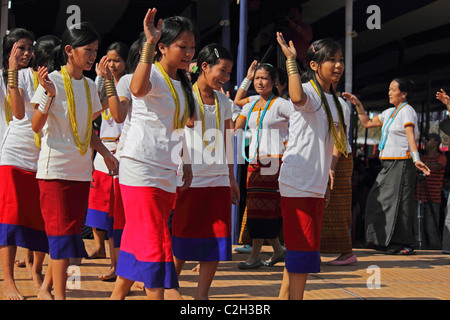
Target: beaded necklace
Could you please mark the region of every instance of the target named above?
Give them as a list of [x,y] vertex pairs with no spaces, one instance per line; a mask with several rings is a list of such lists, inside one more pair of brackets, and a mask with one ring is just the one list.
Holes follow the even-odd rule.
[[213,90],[216,113],[216,136],[214,144],[214,147],[210,147],[208,142],[205,137],[205,114],[203,102],[200,93],[197,83],[196,82],[193,86],[194,91],[197,97],[198,102],[199,104],[200,114],[202,125],[202,133],[203,141],[204,141],[207,148],[212,151],[217,147],[219,134],[220,132],[220,123],[221,119],[220,114],[220,108],[217,96],[215,92]]
[[181,120],[180,119],[180,100],[177,92],[170,78],[162,66],[157,60],[154,64],[155,64],[163,76],[168,86],[174,100],[175,104],[174,127],[174,129],[183,129],[186,123],[188,118],[188,114],[187,109],[188,111],[187,100],[185,96],[185,107],[183,116]]
[[255,150],[253,158],[249,159],[247,158],[245,150],[245,134],[247,130],[251,114],[256,104],[260,99],[257,99],[253,104],[248,113],[245,126],[243,135],[242,150],[242,154],[245,160],[250,163],[255,159],[259,150],[259,144],[260,132],[262,125],[264,117],[268,109],[268,108],[271,104],[274,97],[273,93],[266,104],[260,117],[257,130],[256,141]]
[[[334,144],[339,151],[346,157],[348,156],[347,149],[347,140],[343,122],[344,122],[338,112],[339,130],[339,134],[337,130],[336,131],[336,126],[334,125],[334,121],[333,119],[333,124],[331,127],[331,131],[334,142]],[[310,79],[310,82],[316,91],[319,97],[321,96],[317,87],[314,81]],[[326,97],[323,102],[322,100],[322,105],[329,110],[328,101],[327,103]]]
[[84,75],[82,77],[84,81],[87,102],[88,108],[87,113],[88,111],[86,134],[86,138],[82,141],[78,131],[78,126],[76,116],[76,109],[72,83],[70,76],[67,71],[65,66],[61,67],[61,72],[63,76],[64,86],[67,98],[67,101],[69,109],[69,116],[74,137],[79,151],[82,156],[86,154],[87,150],[89,149],[92,131],[92,106],[91,95],[89,85]]

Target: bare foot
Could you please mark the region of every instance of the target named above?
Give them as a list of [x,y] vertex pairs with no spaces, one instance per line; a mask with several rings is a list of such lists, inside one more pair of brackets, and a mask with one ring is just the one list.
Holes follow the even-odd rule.
[[106,281],[114,281],[117,277],[115,273],[115,267],[111,267],[109,271],[105,274],[102,275],[98,277],[99,280]]
[[37,295],[37,299],[40,300],[54,300],[54,298],[52,294],[49,291],[45,290],[39,290]]
[[89,255],[88,259],[104,259],[106,258],[106,254],[105,249],[99,249],[90,254]]
[[200,270],[200,264],[197,264],[192,270],[192,271],[197,272],[201,271]]
[[4,293],[7,301],[8,300],[24,300],[24,298],[19,292],[15,284],[13,283],[9,284],[9,285],[5,283],[4,286]]
[[164,292],[164,300],[183,300],[183,298],[181,296],[181,295],[177,289],[165,289]]
[[15,265],[20,268],[22,268],[26,266],[25,261],[24,259],[20,260],[15,260]]
[[41,288],[43,280],[43,275],[40,273],[33,273],[32,278],[34,284],[36,289],[39,290]]
[[145,283],[136,281],[133,285],[133,287],[134,287],[140,290],[144,290],[145,289],[144,284]]

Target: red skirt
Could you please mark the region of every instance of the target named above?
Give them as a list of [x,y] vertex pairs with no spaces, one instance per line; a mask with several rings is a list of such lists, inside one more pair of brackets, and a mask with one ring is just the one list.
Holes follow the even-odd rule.
[[178,279],[173,260],[172,245],[168,222],[175,197],[175,193],[170,193],[158,188],[129,186],[121,184],[120,188],[124,206],[126,223],[123,231],[117,267],[116,274],[127,279],[143,282],[146,288],[178,288]]
[[177,191],[177,195],[172,224],[172,236],[174,256],[181,260],[190,261],[230,261],[232,252],[231,243],[231,208],[230,187],[205,187],[203,188],[191,188],[181,191]]
[[123,204],[120,187],[119,179],[116,176],[113,181],[114,191],[114,207],[113,226],[114,248],[120,248],[122,235],[125,224],[125,214]]
[[90,227],[101,229],[107,231],[109,237],[113,237],[113,227],[114,201],[115,193],[113,182],[113,177],[105,173],[98,170],[95,170],[93,174],[93,179],[89,194],[89,202],[85,224]]
[[10,166],[0,166],[0,246],[5,246],[10,245],[23,247],[35,251],[48,252],[48,242],[45,230],[44,221],[42,217],[40,206],[38,181],[36,179],[36,173],[23,170]]
[[89,181],[46,180],[39,180],[41,209],[49,242],[50,254],[51,259],[82,258],[88,256],[82,238],[82,228],[85,214],[87,210],[90,185]]
[[283,217],[283,228],[286,250],[285,266],[288,272],[297,273],[315,273],[320,272],[320,253],[319,253],[321,238],[321,229],[324,206],[324,198],[312,198],[282,197],[281,202]]

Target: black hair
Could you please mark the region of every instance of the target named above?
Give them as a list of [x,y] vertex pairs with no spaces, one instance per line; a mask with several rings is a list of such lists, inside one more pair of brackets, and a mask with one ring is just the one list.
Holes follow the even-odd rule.
[[124,60],[125,64],[125,73],[128,73],[128,58],[130,51],[130,49],[127,44],[126,44],[122,42],[113,42],[115,43],[111,43],[107,48],[106,52],[113,51],[113,50],[116,51],[119,56]]
[[391,81],[395,81],[399,84],[398,85],[400,92],[405,93],[407,94],[406,98],[409,99],[412,97],[413,90],[414,86],[414,82],[413,81],[406,78],[395,78]]
[[275,67],[268,63],[261,63],[263,64],[258,64],[256,68],[255,69],[255,73],[260,69],[262,69],[268,72],[271,79],[273,85],[272,88],[272,93],[276,96],[278,96],[278,91],[275,85],[275,82],[278,76],[277,72],[276,67]]
[[201,70],[201,65],[205,62],[211,66],[216,65],[220,59],[224,59],[233,62],[234,60],[232,55],[230,51],[224,47],[216,43],[211,44],[207,45],[200,51],[198,55],[197,62],[198,70]]
[[144,32],[141,32],[138,39],[134,41],[130,47],[127,60],[127,69],[126,73],[134,73],[135,70],[139,62],[140,58],[140,54],[142,51],[143,45],[146,41],[146,37]]
[[42,66],[46,66],[49,73],[53,72],[56,68],[54,61],[55,51],[59,49],[59,47],[61,40],[57,37],[53,35],[47,35],[41,37],[37,39],[34,48],[34,55],[35,57],[32,64],[33,70],[37,71],[38,67]]
[[[302,77],[303,82],[313,81],[318,88],[320,97],[325,108],[324,108],[327,116],[329,132],[332,126],[334,125],[332,115],[326,98],[323,89],[317,80],[315,71],[311,67],[311,63],[312,61],[316,62],[319,66],[333,56],[340,50],[342,52],[342,47],[340,43],[330,38],[327,38],[314,41],[308,49],[305,62],[306,68],[307,68],[306,72]],[[329,89],[333,96],[340,122],[344,125],[344,132],[346,129],[346,125],[345,125],[342,107],[332,84]]]
[[21,39],[29,39],[33,43],[35,39],[34,34],[30,31],[26,29],[22,28],[15,28],[11,30],[3,37],[2,44],[3,55],[2,62],[3,74],[4,82],[7,83],[8,72],[7,71],[9,67],[9,56],[15,42],[19,41]]
[[[193,24],[190,19],[180,16],[175,16],[163,19],[162,26],[161,36],[156,45],[154,61],[159,61],[162,55],[159,49],[159,44],[162,43],[166,46],[168,46],[177,39],[180,34],[186,31],[192,33],[195,37],[195,29]],[[186,74],[186,70],[178,69],[177,71],[177,75],[179,78],[186,98],[188,103],[189,111],[189,117],[193,116],[195,112],[195,101],[193,95],[192,88],[192,84]]]
[[66,64],[68,60],[67,52],[65,52],[65,48],[68,44],[73,48],[81,47],[89,44],[95,41],[100,40],[100,36],[93,26],[87,22],[81,22],[70,27],[65,30],[61,37],[61,42],[59,50],[59,55],[55,60],[62,66]]
[[107,49],[106,51],[112,51],[112,50],[116,51],[121,58],[125,61],[127,61],[128,56],[129,52],[129,48],[128,45],[122,42],[115,42],[111,44],[110,44]]

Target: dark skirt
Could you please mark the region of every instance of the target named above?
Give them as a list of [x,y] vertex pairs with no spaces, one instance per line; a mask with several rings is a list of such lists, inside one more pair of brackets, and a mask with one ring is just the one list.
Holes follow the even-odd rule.
[[279,170],[274,174],[264,174],[263,169],[264,165],[259,162],[255,164],[249,164],[247,175],[246,215],[246,221],[250,238],[265,239],[273,239],[279,237],[282,227],[281,198],[278,184]]
[[350,153],[348,157],[341,156],[335,168],[335,177],[333,190],[331,190],[330,201],[324,211],[322,225],[321,242],[320,253],[331,253],[344,254],[352,252],[352,241],[350,232],[352,219],[352,193],[351,178],[353,171],[353,158]]
[[365,215],[366,242],[377,247],[386,247],[392,244],[396,244],[412,246],[414,242],[413,223],[415,183],[416,179],[416,169],[411,159],[404,160],[382,160],[382,169],[378,175],[375,182],[370,191],[367,200]]

